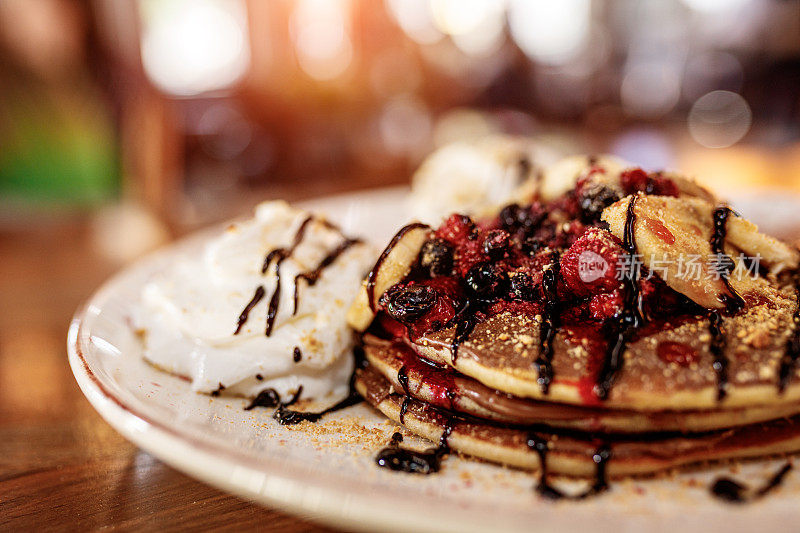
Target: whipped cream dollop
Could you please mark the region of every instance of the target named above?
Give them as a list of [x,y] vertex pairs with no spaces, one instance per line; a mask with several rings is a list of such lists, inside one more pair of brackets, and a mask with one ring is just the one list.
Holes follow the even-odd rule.
[[[268,388],[273,388],[285,399],[302,387],[302,398],[334,401],[346,395],[353,366],[353,336],[346,323],[345,315],[375,257],[370,246],[348,238],[324,219],[293,208],[284,202],[276,201],[258,205],[253,219],[231,225],[219,236],[208,243],[200,256],[180,258],[169,270],[158,273],[144,288],[135,325],[144,332],[144,357],[159,368],[189,378],[195,391],[208,393],[219,391],[229,394],[251,397]],[[319,273],[315,282],[301,276],[315,272]],[[262,273],[265,258],[271,255],[266,271]],[[267,319],[271,308],[275,313],[273,320]],[[297,284],[297,307],[295,311],[295,288]]]
[[452,213],[466,214],[480,218],[494,213],[507,204],[516,202],[525,203],[532,197],[544,167],[558,159],[558,154],[543,144],[524,138],[502,135],[496,135],[469,141],[461,141],[446,145],[429,155],[413,175],[410,199],[410,210],[415,218],[430,224],[437,225]]

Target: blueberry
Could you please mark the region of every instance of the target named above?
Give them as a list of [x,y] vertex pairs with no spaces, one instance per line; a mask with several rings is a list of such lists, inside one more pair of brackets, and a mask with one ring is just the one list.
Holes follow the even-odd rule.
[[414,285],[390,291],[385,294],[385,308],[390,317],[404,324],[412,323],[420,318],[428,312],[436,304],[437,296],[435,290],[430,287],[422,285]]
[[425,242],[420,250],[419,259],[419,263],[422,268],[429,273],[430,277],[449,275],[452,271],[454,251],[453,247],[448,243],[441,239],[434,238]]
[[472,295],[482,300],[490,300],[500,296],[505,290],[507,280],[503,273],[496,270],[492,264],[488,263],[483,263],[473,266],[468,272],[464,279],[467,290]]
[[503,258],[509,246],[509,235],[506,231],[500,230],[490,230],[484,238],[483,245],[484,252],[493,260],[498,260]]

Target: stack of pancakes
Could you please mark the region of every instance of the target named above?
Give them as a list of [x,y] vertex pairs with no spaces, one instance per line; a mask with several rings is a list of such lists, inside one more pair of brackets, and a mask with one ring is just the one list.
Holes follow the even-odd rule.
[[[547,395],[542,395],[534,362],[539,348],[536,318],[501,314],[478,325],[453,362],[451,347],[452,329],[433,333],[413,343],[364,335],[365,368],[357,374],[356,388],[378,410],[415,433],[437,442],[450,424],[449,447],[467,455],[520,468],[539,470],[542,456],[529,446],[531,432],[548,441],[547,471],[581,477],[595,476],[597,466],[594,456],[599,446],[609,444],[613,458],[606,467],[609,477],[644,474],[703,461],[771,455],[800,450],[800,394],[800,380],[790,384],[782,394],[777,394],[778,366],[788,335],[776,334],[765,347],[754,350],[747,346],[747,359],[735,356],[744,342],[737,334],[726,349],[730,355],[730,380],[725,401],[717,402],[717,379],[703,319],[641,338],[630,346],[625,366],[606,401],[600,403],[593,394],[594,375],[584,348],[571,342],[569,332],[557,335],[552,366],[556,378]],[[753,308],[736,320],[773,320],[783,325],[782,332],[789,332],[796,303],[789,300],[774,308]],[[663,342],[685,343],[702,355],[691,367],[675,366],[657,356],[657,346]]]
[[[795,278],[763,275],[744,294],[742,309],[722,314],[696,313],[642,328],[626,343],[619,370],[607,395],[597,395],[598,368],[608,351],[607,338],[589,334],[576,322],[560,325],[544,354],[543,313],[504,311],[477,323],[460,344],[454,342],[458,323],[414,336],[381,327],[379,298],[414,270],[420,243],[431,236],[423,227],[402,230],[380,258],[351,314],[349,323],[362,332],[365,360],[355,379],[356,388],[375,408],[410,431],[466,455],[519,468],[587,478],[597,476],[600,468],[610,477],[647,474],[681,466],[715,460],[758,457],[800,451],[800,365],[795,365],[800,348],[798,290]],[[543,354],[549,363],[546,387],[541,363]],[[376,270],[386,270],[389,262],[392,270],[385,280]],[[649,237],[635,232],[642,244]]]

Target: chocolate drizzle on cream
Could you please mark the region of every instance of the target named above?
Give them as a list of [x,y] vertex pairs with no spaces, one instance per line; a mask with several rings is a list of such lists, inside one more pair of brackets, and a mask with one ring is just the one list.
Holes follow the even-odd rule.
[[315,269],[296,275],[294,281],[295,285],[294,296],[294,302],[293,315],[296,315],[298,308],[300,280],[305,280],[308,286],[314,286],[320,277],[325,268],[326,268],[335,262],[337,258],[345,252],[351,247],[362,242],[360,239],[345,239],[343,242],[322,259]]
[[636,257],[637,249],[635,235],[636,215],[635,210],[639,195],[633,195],[628,205],[624,233],[623,246],[629,258],[627,262],[628,271],[624,273],[623,280],[625,291],[625,301],[623,310],[610,326],[607,335],[609,343],[605,359],[595,385],[595,394],[601,401],[606,399],[619,371],[622,367],[624,362],[624,353],[628,344],[637,330],[641,327],[644,321],[642,310],[642,300],[639,286],[640,270]]
[[558,278],[560,271],[560,257],[557,253],[551,267],[544,272],[542,284],[545,300],[544,309],[540,331],[540,354],[535,363],[538,370],[538,376],[537,380],[543,394],[548,394],[550,385],[553,379],[552,359],[553,351],[553,344],[559,325],[560,305],[557,292]]
[[250,312],[263,298],[265,294],[265,289],[263,285],[261,285],[256,289],[252,299],[248,303],[238,318],[237,325],[234,335],[239,334],[242,328],[248,319]]
[[[291,246],[273,249],[266,255],[261,268],[261,275],[266,274],[272,264],[275,264],[276,284],[270,299],[267,314],[267,322],[265,332],[266,336],[270,336],[272,332],[279,308],[281,287],[281,272],[280,268],[283,261],[290,257],[297,247],[301,244],[310,223],[315,220],[314,216],[308,216],[302,222],[296,231]],[[293,315],[297,313],[299,293],[299,279],[305,280],[309,286],[315,285],[325,268],[334,263],[336,259],[351,247],[362,242],[361,240],[345,238],[343,242],[322,259],[315,269],[299,274],[295,277],[294,302]],[[264,286],[260,285],[256,290],[254,296],[246,306],[238,318],[237,325],[234,335],[238,334],[248,319],[250,312],[265,296]],[[329,229],[341,233],[340,229],[335,225],[323,219],[316,220]]]
[[302,222],[295,235],[292,245],[288,248],[280,248],[273,250],[267,254],[260,273],[265,274],[274,260],[276,277],[276,283],[274,291],[270,299],[267,315],[267,324],[265,332],[266,336],[270,336],[272,332],[277,315],[280,299],[281,280],[280,267],[282,262],[291,255],[296,248],[302,241],[306,230],[313,217],[309,216]]
[[[272,388],[265,389],[258,394],[244,410],[251,410],[256,407],[276,408],[272,416],[282,425],[294,425],[305,421],[316,422],[326,415],[360,403],[364,401],[362,397],[355,389],[355,370],[350,379],[348,395],[342,400],[320,412],[306,412],[293,410],[288,408],[299,400],[303,390],[302,384],[289,400],[284,402],[277,391]],[[363,364],[363,354],[358,346],[354,350],[354,356],[357,368]]]

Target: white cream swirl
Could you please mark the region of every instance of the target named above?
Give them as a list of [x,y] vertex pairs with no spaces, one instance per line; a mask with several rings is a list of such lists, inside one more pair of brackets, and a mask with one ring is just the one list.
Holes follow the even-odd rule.
[[[303,399],[332,400],[346,396],[353,365],[351,354],[353,338],[345,320],[346,312],[355,296],[365,273],[374,260],[374,252],[366,244],[354,243],[324,269],[314,285],[300,279],[298,307],[294,313],[295,277],[318,268],[322,261],[346,241],[346,237],[322,219],[291,207],[283,201],[259,204],[253,219],[232,225],[206,246],[202,257],[184,257],[170,269],[155,276],[144,288],[136,323],[145,333],[145,358],[164,370],[190,378],[194,391],[210,393],[224,387],[225,393],[250,397],[267,388],[273,388],[284,398],[302,388]],[[280,265],[280,287],[277,312],[271,334],[266,336],[268,307],[278,282],[274,259],[265,273],[261,272],[265,257],[272,250],[290,248],[299,234],[298,244]],[[240,331],[236,334],[237,320],[260,285],[265,294],[251,310]],[[302,231],[303,222],[310,217]]]

